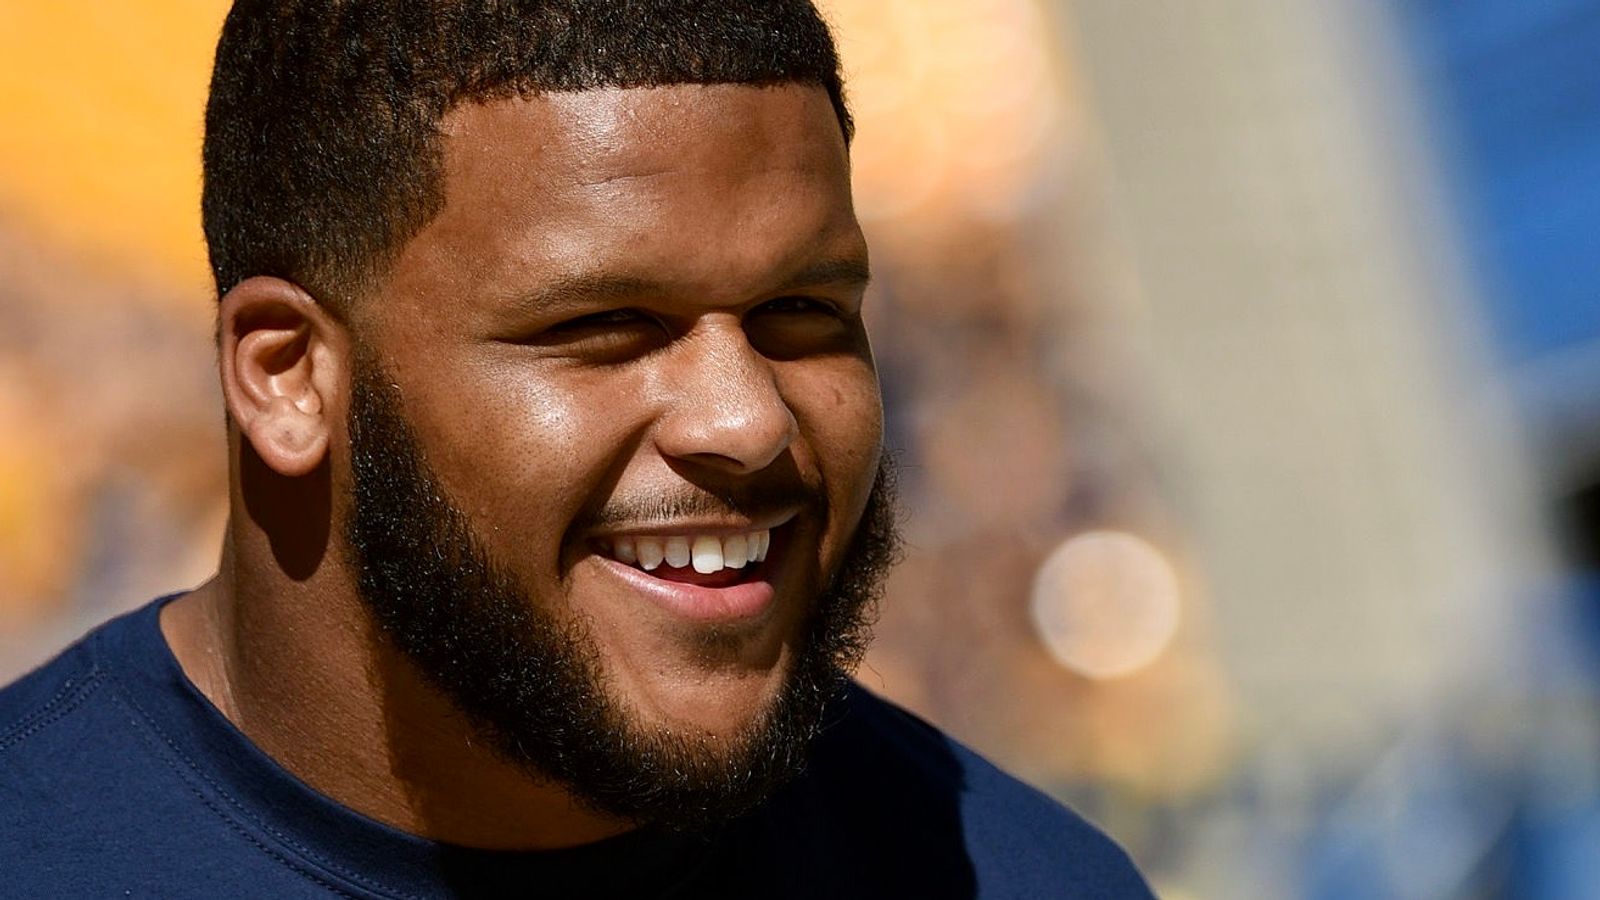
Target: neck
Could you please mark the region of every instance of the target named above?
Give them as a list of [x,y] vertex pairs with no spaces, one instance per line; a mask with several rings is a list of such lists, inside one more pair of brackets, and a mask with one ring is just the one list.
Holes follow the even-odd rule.
[[418,836],[458,845],[488,849],[552,849],[593,842],[628,830],[632,825],[585,810],[560,786],[533,777],[496,756],[448,701],[424,682],[411,663],[394,652],[367,616],[349,578],[329,559],[307,578],[296,580],[274,567],[245,567],[236,531],[229,534],[221,570],[213,580],[167,605],[161,616],[162,631],[187,676],[225,717],[280,765],[318,791],[358,813]]

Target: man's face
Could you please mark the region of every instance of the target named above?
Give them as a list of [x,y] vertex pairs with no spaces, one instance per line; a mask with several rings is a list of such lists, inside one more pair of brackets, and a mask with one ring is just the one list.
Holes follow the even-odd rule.
[[[369,356],[358,366],[353,430],[366,413],[380,432],[352,437],[397,458],[415,449],[424,468],[402,471],[368,452],[367,493],[424,486],[417,498],[425,543],[444,543],[442,579],[453,569],[480,571],[479,585],[452,584],[461,619],[480,617],[486,607],[526,605],[530,629],[567,650],[565,665],[590,673],[600,700],[634,737],[650,735],[711,754],[741,744],[793,699],[796,674],[845,644],[859,601],[827,590],[851,549],[864,562],[857,532],[879,465],[882,409],[860,314],[867,252],[851,206],[846,149],[826,93],[814,87],[679,86],[565,93],[463,106],[445,118],[445,208],[402,251],[382,292],[360,305],[355,326]],[[367,534],[409,527],[377,516]],[[401,564],[396,591],[421,569]],[[686,543],[694,562],[675,566]]]

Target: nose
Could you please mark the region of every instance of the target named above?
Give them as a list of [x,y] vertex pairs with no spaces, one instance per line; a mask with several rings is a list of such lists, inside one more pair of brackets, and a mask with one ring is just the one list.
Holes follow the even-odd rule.
[[797,421],[779,389],[772,363],[753,347],[737,321],[703,325],[681,341],[665,374],[668,405],[656,424],[655,443],[663,456],[738,474],[761,471],[788,448],[797,434]]

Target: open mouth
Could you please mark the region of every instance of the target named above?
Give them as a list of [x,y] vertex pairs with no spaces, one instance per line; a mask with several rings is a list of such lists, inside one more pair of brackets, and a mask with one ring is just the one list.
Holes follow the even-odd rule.
[[663,580],[713,587],[736,584],[751,578],[768,556],[772,541],[772,529],[762,529],[749,532],[730,534],[631,535],[612,537],[601,545],[602,555]]
[[776,606],[778,573],[789,543],[794,520],[787,519],[764,529],[739,530],[717,527],[698,531],[687,525],[672,533],[638,532],[597,537],[591,545],[597,558],[636,595],[649,599],[682,618],[699,623],[757,622]]

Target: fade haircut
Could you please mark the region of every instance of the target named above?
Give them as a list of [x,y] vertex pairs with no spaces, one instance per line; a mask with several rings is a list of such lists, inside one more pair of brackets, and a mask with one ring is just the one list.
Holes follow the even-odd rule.
[[444,204],[439,122],[458,103],[607,87],[626,88],[684,84],[818,84],[828,92],[847,142],[853,127],[843,99],[838,57],[828,27],[808,0],[237,0],[227,16],[217,49],[205,120],[203,222],[218,297],[252,275],[271,275],[294,282],[337,311],[345,311]]

